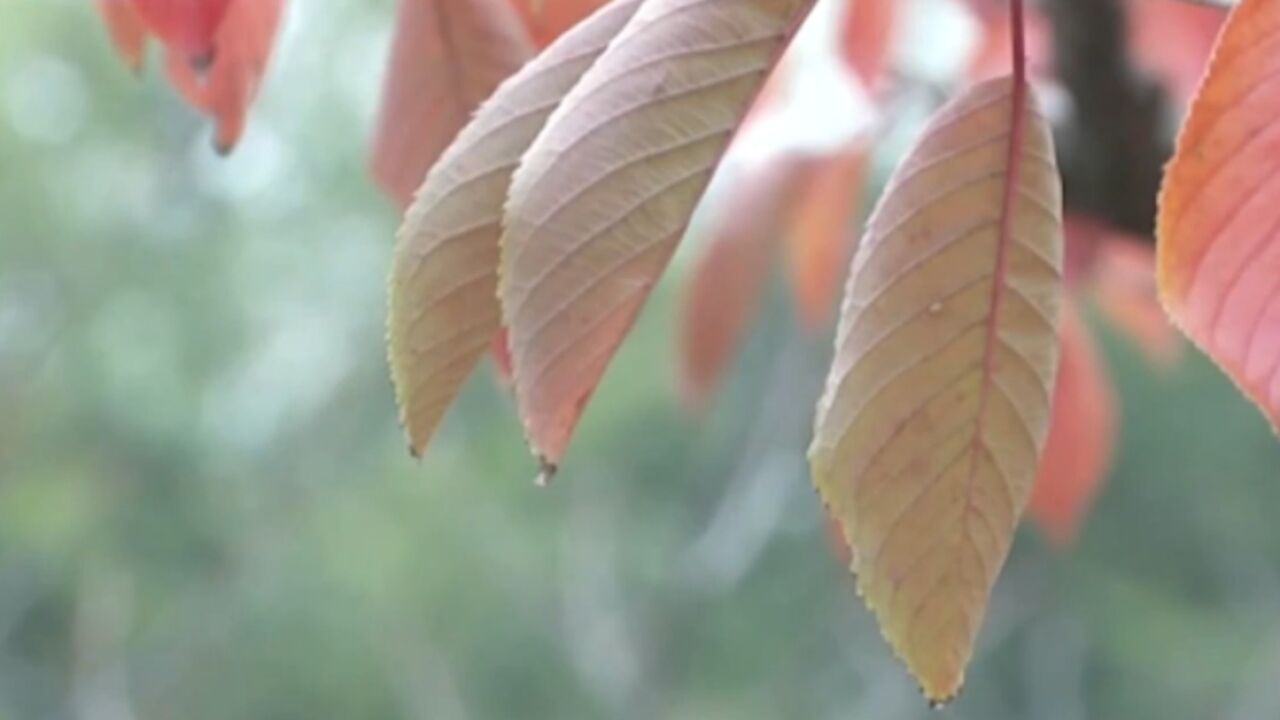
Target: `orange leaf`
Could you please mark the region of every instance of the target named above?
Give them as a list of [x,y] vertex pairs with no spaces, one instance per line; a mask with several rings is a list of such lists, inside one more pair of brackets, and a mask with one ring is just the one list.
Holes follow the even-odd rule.
[[838,298],[844,270],[856,249],[860,230],[857,226],[870,151],[865,139],[858,139],[848,148],[821,160],[798,204],[791,227],[786,234],[791,284],[800,316],[810,330],[816,331],[827,323]]
[[959,691],[995,581],[1032,488],[1049,421],[1049,401],[1058,362],[1057,320],[1062,284],[1061,193],[1050,128],[1027,85],[1003,78],[974,86],[941,110],[890,180],[853,261],[826,391],[819,405],[809,457],[814,483],[852,548],[858,587],[888,640],[935,704],[947,701]]
[[1117,429],[1117,403],[1112,384],[1091,335],[1071,303],[1064,307],[1061,335],[1061,357],[1054,395],[1050,429],[1041,458],[1039,472],[1027,511],[1041,526],[1052,543],[1060,548],[1068,546],[1075,540],[1080,525],[1110,468]]
[[640,0],[617,0],[572,30],[501,85],[431,169],[407,213],[397,239],[389,290],[388,321],[388,357],[401,415],[413,454],[420,454],[476,364],[491,345],[500,373],[510,374],[506,342],[500,336],[500,312],[496,293],[502,213],[513,172],[551,113],[640,6]]
[[209,66],[217,49],[215,38],[233,0],[131,0],[138,14],[157,37],[173,52],[181,56],[184,61],[202,69]]
[[590,15],[608,0],[512,0],[532,38],[539,48],[545,47],[566,31]]
[[1091,292],[1098,308],[1106,319],[1139,347],[1153,366],[1161,368],[1171,368],[1181,357],[1183,346],[1181,337],[1159,304],[1156,288],[1154,248],[1142,239],[1116,235],[1098,246],[1092,271]]
[[372,151],[371,172],[378,185],[402,207],[407,207],[429,169],[468,121],[478,105],[492,94],[500,82],[516,71],[533,55],[532,42],[511,5],[505,0],[401,0]]
[[214,118],[217,124],[215,147],[222,154],[230,153],[242,135],[248,110],[256,95],[272,51],[276,34],[284,9],[284,0],[232,0],[215,36],[212,65],[202,74],[191,66],[187,56],[170,48],[166,58],[166,67],[175,86],[188,101]]
[[860,80],[869,88],[875,88],[884,75],[893,38],[897,12],[902,0],[846,0],[845,10],[840,39],[841,52],[846,62],[857,74]]
[[767,159],[734,175],[716,227],[712,229],[706,249],[698,259],[692,271],[683,310],[680,348],[682,397],[693,410],[701,409],[731,362],[757,310],[775,251],[811,164],[808,158],[793,153]]
[[132,71],[138,72],[142,66],[148,33],[146,25],[134,6],[131,0],[97,0],[97,5],[106,25],[113,44]]
[[1198,346],[1205,350],[1262,410],[1275,428],[1280,428],[1280,236],[1280,173],[1276,172],[1280,149],[1280,123],[1276,123],[1276,109],[1280,104],[1280,86],[1273,81],[1280,70],[1280,4],[1272,0],[1243,0],[1230,15],[1199,93],[1193,103],[1161,190],[1157,223],[1159,291],[1169,315]]
[[560,106],[521,163],[513,181],[505,220],[500,291],[504,318],[510,330],[517,399],[526,433],[545,470],[553,471],[567,445],[583,409],[674,250],[733,133],[795,29],[811,8],[813,0],[754,0],[748,3],[695,0],[649,0]]

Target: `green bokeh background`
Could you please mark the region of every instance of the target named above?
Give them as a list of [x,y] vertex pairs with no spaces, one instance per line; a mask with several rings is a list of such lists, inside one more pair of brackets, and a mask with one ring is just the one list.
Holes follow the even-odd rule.
[[[507,397],[486,366],[469,386],[422,464],[409,460],[397,425],[382,352],[383,284],[397,215],[366,179],[364,160],[393,10],[390,0],[297,1],[246,141],[227,161],[210,153],[208,128],[165,87],[155,56],[140,80],[115,59],[89,0],[0,0],[0,720],[654,718],[921,718],[930,712],[877,633],[828,543],[802,457],[831,338],[800,333],[779,281],[774,283],[761,322],[708,417],[681,412],[673,372],[680,269],[661,286],[589,409],[557,486],[540,492]],[[1095,321],[1123,401],[1123,433],[1115,469],[1073,552],[1054,553],[1031,526],[1022,530],[998,589],[964,696],[943,713],[951,718],[1069,720],[1092,718],[1280,718],[1280,448],[1260,415],[1194,352],[1172,372],[1153,372],[1129,342]]]

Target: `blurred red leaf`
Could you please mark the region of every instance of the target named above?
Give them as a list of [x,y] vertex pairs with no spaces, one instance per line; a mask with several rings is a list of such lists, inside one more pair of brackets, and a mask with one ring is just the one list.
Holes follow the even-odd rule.
[[848,148],[820,160],[808,179],[786,236],[791,285],[799,315],[810,330],[817,330],[828,322],[839,296],[844,273],[857,246],[861,231],[856,224],[860,213],[870,150],[864,138],[858,138]]
[[1204,73],[1216,38],[1226,17],[1223,9],[1189,3],[1184,0],[1130,0],[1131,16],[1129,24],[1130,40],[1141,63],[1168,84],[1178,98],[1185,102],[1192,97]]
[[1185,346],[1179,333],[1169,320],[1158,300],[1155,276],[1155,253],[1152,245],[1142,239],[1116,235],[1103,242],[1097,249],[1090,281],[1090,288],[1094,301],[1106,320],[1137,345],[1152,365],[1159,368],[1169,368],[1178,362]]
[[279,24],[284,11],[284,0],[232,0],[214,39],[213,64],[203,73],[192,67],[186,55],[170,46],[166,59],[166,64],[171,80],[182,95],[193,105],[215,119],[217,125],[215,143],[217,151],[224,154],[232,150],[242,135],[248,110],[256,95],[271,54]]
[[863,84],[874,89],[882,78],[887,67],[894,34],[896,16],[902,0],[846,0],[843,22],[840,31],[840,50],[845,61],[854,71]]
[[145,22],[137,12],[132,0],[97,0],[97,4],[114,46],[132,70],[138,72],[142,65],[148,31]]
[[[132,0],[138,14],[150,29],[171,51],[180,55],[183,59],[199,68],[207,68],[212,61],[220,43],[217,39],[218,32],[233,0]],[[253,4],[262,0],[234,0]]]
[[547,46],[566,31],[588,16],[608,0],[512,0],[513,3],[536,45],[540,48]]
[[533,44],[515,9],[505,0],[401,0],[372,150],[371,172],[376,182],[402,207],[407,207],[428,170],[480,105],[500,83],[533,56]]
[[734,179],[722,204],[717,225],[711,230],[704,250],[692,269],[681,315],[680,356],[682,398],[692,410],[701,410],[733,359],[757,309],[780,238],[810,168],[809,158],[796,154],[784,154],[741,170]]
[[1061,355],[1052,408],[1050,430],[1041,458],[1038,474],[1028,509],[1029,514],[1038,522],[1051,542],[1060,548],[1072,544],[1086,514],[1108,473],[1113,455],[1117,430],[1117,399],[1110,379],[1088,329],[1071,303],[1064,305],[1061,333]]

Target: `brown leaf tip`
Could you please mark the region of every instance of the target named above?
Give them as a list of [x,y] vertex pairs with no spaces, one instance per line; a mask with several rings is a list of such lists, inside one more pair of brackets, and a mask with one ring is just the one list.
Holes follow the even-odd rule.
[[549,486],[551,481],[558,471],[558,466],[542,456],[538,456],[539,468],[539,472],[534,481],[535,486],[539,488],[545,488]]
[[963,690],[963,685],[949,695],[940,697],[933,697],[921,686],[921,692],[926,698],[928,706],[931,710],[941,710],[957,699],[958,699]]

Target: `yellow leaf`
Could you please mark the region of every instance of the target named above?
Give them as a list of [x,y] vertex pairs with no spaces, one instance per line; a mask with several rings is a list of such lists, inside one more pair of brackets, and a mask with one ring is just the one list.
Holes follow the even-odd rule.
[[513,357],[516,394],[526,435],[547,470],[554,469],[567,445],[582,410],[671,255],[730,138],[789,39],[812,5],[812,0],[647,0],[627,27],[558,108],[521,163],[513,181],[505,219],[500,294]]
[[1062,253],[1061,193],[1049,126],[1028,89],[1005,77],[976,86],[941,110],[891,179],[852,264],[826,393],[818,406],[814,440],[809,454],[814,483],[851,545],[858,586],[888,640],[935,704],[947,701],[959,691],[992,588],[1033,485],[1046,433],[1057,362]]
[[389,291],[388,328],[389,361],[402,419],[413,454],[420,455],[447,409],[499,329],[500,313],[496,295],[499,242],[503,207],[511,177],[520,159],[557,105],[639,7],[641,0],[616,0],[564,36],[500,86],[428,174],[399,231]]

